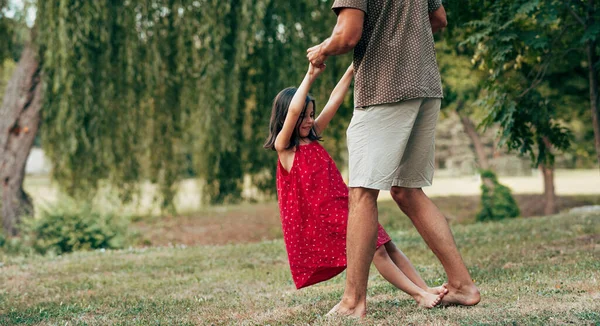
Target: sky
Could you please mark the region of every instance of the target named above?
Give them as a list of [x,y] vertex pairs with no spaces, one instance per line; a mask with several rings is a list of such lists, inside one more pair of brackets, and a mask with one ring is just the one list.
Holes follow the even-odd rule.
[[[15,10],[20,11],[18,10],[23,10],[24,5],[24,1],[22,0],[9,0],[9,9],[6,13],[7,18],[8,17],[13,17],[15,13]],[[35,19],[36,15],[36,11],[35,8],[29,8],[27,13],[26,20],[29,27],[33,26]]]

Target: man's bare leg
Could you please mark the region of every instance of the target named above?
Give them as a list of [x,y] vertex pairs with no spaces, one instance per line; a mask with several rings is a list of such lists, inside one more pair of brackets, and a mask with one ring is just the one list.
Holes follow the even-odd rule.
[[380,190],[367,189],[365,188],[350,188],[349,195],[349,212],[347,234],[347,275],[345,289],[341,302],[336,305],[329,313],[357,317],[363,317],[366,313],[366,294],[369,270],[375,252],[378,226],[377,198]]
[[449,291],[444,297],[442,302],[448,304],[469,305],[476,305],[480,300],[480,294],[469,273],[458,250],[449,226],[444,216],[435,205],[425,194],[421,188],[414,188],[392,187],[391,194],[393,198],[401,209],[410,219],[427,244],[438,258],[442,264],[446,272],[448,279],[447,287]]

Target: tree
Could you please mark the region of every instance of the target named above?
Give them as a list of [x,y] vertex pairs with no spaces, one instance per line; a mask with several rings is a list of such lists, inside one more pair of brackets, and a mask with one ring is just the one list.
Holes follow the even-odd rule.
[[[489,8],[490,14],[482,20],[472,22],[471,26],[479,26],[471,36],[470,43],[479,44],[481,63],[485,62],[497,75],[500,70],[511,71],[510,67],[523,70],[527,75],[529,83],[522,91],[521,98],[531,91],[543,91],[545,83],[552,84],[553,73],[567,70],[571,76],[581,75],[584,70],[588,83],[590,116],[594,130],[597,155],[600,155],[598,122],[597,93],[597,72],[598,64],[596,39],[600,29],[597,9],[594,1],[551,1],[531,0],[512,2],[496,2]],[[558,82],[564,84],[564,78]]]
[[510,189],[499,183],[494,172],[495,168],[489,161],[487,151],[484,145],[477,127],[472,118],[480,119],[481,113],[476,101],[484,94],[484,82],[487,76],[479,69],[474,70],[467,54],[468,49],[463,46],[459,46],[459,42],[454,38],[460,38],[464,32],[455,27],[450,36],[437,43],[438,60],[443,77],[446,109],[454,111],[463,126],[465,133],[471,141],[478,165],[478,170],[482,181],[481,208],[477,216],[477,221],[497,220],[516,217],[520,214],[519,209],[511,193]]
[[[41,139],[43,147],[52,164],[53,178],[65,193],[82,200],[89,200],[104,186],[112,186],[123,201],[133,201],[140,192],[140,181],[149,180],[158,185],[159,192],[157,200],[164,209],[175,210],[173,202],[178,180],[190,169],[205,182],[206,200],[213,203],[232,202],[240,199],[244,177],[249,175],[261,190],[272,189],[274,154],[264,151],[261,145],[266,137],[270,103],[277,92],[286,86],[297,84],[307,65],[304,50],[329,32],[335,17],[324,2],[300,1],[292,4],[266,0],[259,1],[237,0],[224,1],[208,0],[188,3],[172,0],[126,1],[49,0],[37,3],[36,34],[30,44],[43,86]],[[349,63],[349,57],[330,61],[328,76],[315,85],[320,102],[333,87],[333,82]],[[11,160],[11,166],[1,166],[0,173],[17,173],[14,195],[23,197],[22,186],[24,161]],[[7,216],[19,216],[30,212],[24,199],[17,205],[6,205]],[[15,107],[3,106],[1,113],[11,114],[18,111]],[[23,146],[16,150],[25,158],[30,148]],[[9,131],[9,126],[2,125],[0,131]],[[27,64],[21,59],[18,66]],[[25,80],[39,80],[20,76]],[[340,149],[333,153],[339,157]]]
[[[10,235],[15,235],[21,216],[32,214],[33,208],[30,198],[24,191],[22,187],[24,175],[25,164],[36,135],[40,120],[39,113],[41,109],[42,89],[40,78],[40,70],[35,50],[31,43],[27,43],[21,55],[18,65],[8,83],[6,93],[3,97],[0,109],[0,157],[0,181],[2,185],[2,208],[3,228]],[[0,49],[0,62],[4,62],[4,59],[14,53],[15,46],[13,35],[4,35],[9,41],[7,45]],[[4,32],[17,29],[17,22],[0,15],[0,27],[5,27]],[[0,13],[8,6],[7,1],[2,1],[0,5]]]
[[[274,184],[276,155],[256,145],[263,144],[268,134],[268,123],[272,101],[278,92],[286,87],[298,85],[307,69],[306,49],[329,36],[336,20],[335,15],[331,12],[329,3],[321,1],[304,1],[284,2],[271,0],[262,3],[261,19],[257,19],[255,32],[258,36],[248,55],[247,61],[250,66],[249,79],[243,86],[245,93],[252,103],[247,106],[247,125],[252,126],[246,130],[245,137],[247,141],[244,152],[245,171],[252,176],[252,182],[265,192],[272,194],[275,190]],[[346,151],[345,138],[345,129],[352,115],[352,96],[348,96],[346,103],[342,106],[326,131],[324,145],[334,158],[339,162]],[[311,94],[316,97],[317,108],[322,108],[326,102],[331,91],[352,60],[351,55],[328,59],[326,71],[313,86]]]
[[[483,85],[486,77],[481,71],[473,69],[469,59],[470,55],[467,54],[465,47],[458,46],[461,35],[456,28],[452,33],[436,44],[436,48],[438,63],[440,67],[444,89],[444,108],[455,112],[463,126],[465,133],[471,141],[477,161],[478,165],[480,169],[487,170],[491,168],[487,153],[477,127],[472,117],[481,115],[477,110],[476,100],[480,97],[483,90]],[[469,79],[464,77],[469,75]]]
[[[554,155],[551,149],[563,151],[569,148],[571,135],[567,125],[577,107],[565,107],[566,90],[564,70],[570,79],[578,78],[582,60],[582,44],[595,55],[597,50],[592,42],[598,33],[593,24],[596,14],[594,2],[562,1],[523,0],[519,1],[499,1],[487,3],[480,17],[468,24],[471,30],[470,36],[465,43],[473,45],[476,50],[472,60],[483,70],[489,70],[488,96],[482,103],[489,109],[489,115],[486,124],[499,123],[503,131],[503,139],[509,148],[530,154],[535,165],[541,165],[544,172],[547,212],[555,212],[552,178],[554,161]],[[588,53],[586,66],[588,71],[591,109],[590,113],[595,135],[600,135],[597,130],[597,106],[593,94],[598,91],[595,85],[597,59]],[[578,13],[587,12],[586,20],[581,20]],[[557,91],[561,93],[560,99],[551,95]]]

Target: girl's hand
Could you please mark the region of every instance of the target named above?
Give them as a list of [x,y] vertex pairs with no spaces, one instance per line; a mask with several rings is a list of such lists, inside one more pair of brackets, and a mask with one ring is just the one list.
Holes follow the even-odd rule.
[[354,69],[353,64],[352,62],[347,69],[347,73],[348,72],[353,74],[354,73]]
[[308,74],[313,78],[313,79],[317,77],[324,71],[326,67],[324,63],[320,66],[318,66],[318,67],[311,64],[309,64]]

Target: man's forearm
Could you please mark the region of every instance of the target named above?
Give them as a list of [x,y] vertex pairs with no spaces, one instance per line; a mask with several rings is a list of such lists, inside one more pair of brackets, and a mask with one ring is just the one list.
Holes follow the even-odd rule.
[[345,38],[343,36],[340,32],[334,29],[332,36],[325,40],[321,45],[321,52],[323,55],[330,56],[339,55],[347,53],[353,50],[356,45],[356,43],[349,41]]
[[313,65],[318,66],[322,65],[329,56],[344,54],[350,51],[357,45],[361,38],[364,19],[364,12],[358,9],[348,8],[344,8],[338,15],[338,20],[330,37],[320,44],[310,48],[307,51],[307,58]]

